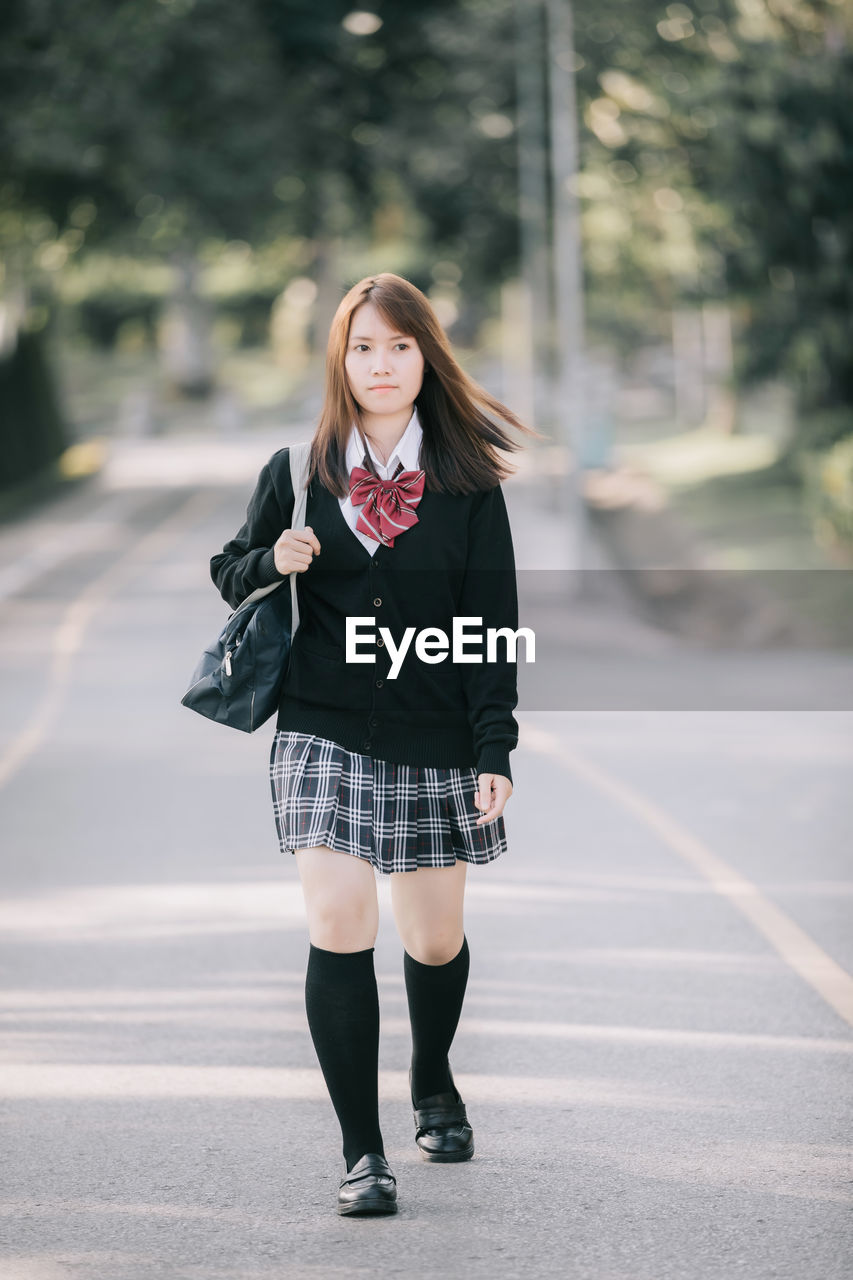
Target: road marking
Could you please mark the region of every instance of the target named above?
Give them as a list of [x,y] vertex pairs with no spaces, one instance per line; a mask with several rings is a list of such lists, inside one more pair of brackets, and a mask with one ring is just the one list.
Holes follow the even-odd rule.
[[[319,1068],[303,1068],[155,1063],[20,1062],[0,1065],[0,1097],[11,1100],[56,1098],[66,1102],[83,1099],[136,1098],[175,1098],[292,1099],[328,1103],[328,1092]],[[620,1077],[606,1080],[601,1077],[484,1075],[462,1072],[456,1079],[461,1089],[470,1088],[481,1103],[544,1105],[556,1103],[671,1111],[716,1111],[731,1108],[730,1098],[702,1098],[691,1092],[677,1093],[664,1083],[632,1084]],[[412,1105],[407,1071],[378,1071],[380,1093],[383,1098]]]
[[61,707],[70,677],[72,659],[82,646],[86,631],[97,611],[112,593],[142,567],[180,537],[191,525],[214,509],[222,498],[208,490],[192,494],[175,512],[135,542],[101,574],[90,582],[66,608],[54,633],[51,664],[46,688],[29,721],[0,756],[0,787],[4,786],[43,742]]
[[[304,995],[299,991],[258,995],[244,989],[235,989],[232,995],[196,991],[188,998],[159,990],[132,995],[126,1002],[93,998],[88,1004],[80,992],[55,992],[51,1000],[4,998],[0,1012],[5,1054],[13,1060],[18,1040],[24,1053],[32,1035],[37,1033],[44,1042],[76,1029],[82,1034],[95,1023],[150,1032],[156,1027],[192,1026],[211,1029],[226,1024],[233,1031],[269,1029],[300,1035],[308,1030],[304,1008]],[[837,1038],[597,1024],[477,1016],[476,1005],[464,1019],[465,1035],[496,1040],[520,1039],[529,1045],[536,1043],[544,1050],[544,1042],[621,1046],[627,1049],[686,1053],[761,1052],[853,1058],[853,1039]],[[382,1014],[383,1035],[404,1039],[411,1028],[405,1015]],[[0,1064],[0,1083],[17,1064],[12,1061]],[[380,975],[380,993],[386,986]]]
[[651,800],[607,771],[572,751],[554,734],[533,726],[523,725],[521,745],[552,757],[567,769],[627,809],[656,833],[669,848],[690,865],[722,896],[752,924],[797,974],[848,1024],[853,1026],[853,978],[783,911],[764,896],[759,888],[718,856],[711,849]]
[[30,541],[34,543],[25,555],[18,556],[0,572],[0,600],[6,599],[32,584],[38,577],[54,570],[66,560],[81,553],[100,550],[115,541],[117,534],[128,526],[128,518],[141,513],[151,500],[150,492],[133,501],[126,493],[112,495],[88,512],[84,519],[74,520],[50,519],[34,514],[13,531],[12,542],[26,540],[28,531],[32,530]]

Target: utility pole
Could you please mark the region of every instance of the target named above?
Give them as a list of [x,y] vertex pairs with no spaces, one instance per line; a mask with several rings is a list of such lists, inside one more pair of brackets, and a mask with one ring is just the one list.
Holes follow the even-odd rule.
[[[550,91],[550,140],[553,222],[553,274],[555,290],[556,349],[555,414],[561,441],[570,453],[563,494],[569,541],[569,563],[578,570],[584,566],[587,523],[581,484],[584,453],[583,352],[584,310],[579,203],[577,187],[579,156],[574,65],[573,21],[571,0],[545,0],[548,36],[548,75]],[[575,591],[580,590],[581,574],[577,574],[572,584]]]
[[520,272],[524,314],[527,318],[528,330],[524,337],[526,349],[524,364],[532,383],[525,401],[533,408],[531,425],[539,429],[552,427],[554,405],[551,392],[552,294],[548,247],[549,229],[545,86],[546,61],[544,19],[541,0],[515,0],[518,175],[519,181]]

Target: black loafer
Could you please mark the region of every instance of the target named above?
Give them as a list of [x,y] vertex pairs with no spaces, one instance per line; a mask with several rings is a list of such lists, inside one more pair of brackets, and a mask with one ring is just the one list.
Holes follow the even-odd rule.
[[385,1157],[377,1153],[366,1153],[341,1180],[338,1196],[337,1212],[343,1215],[396,1213],[398,1208],[396,1180]]
[[[418,1100],[412,1099],[416,1132],[416,1142],[424,1159],[431,1162],[458,1162],[470,1159],[474,1153],[473,1130],[467,1119],[466,1108],[449,1072],[452,1090]],[[412,1073],[410,1068],[409,1078],[411,1094]]]

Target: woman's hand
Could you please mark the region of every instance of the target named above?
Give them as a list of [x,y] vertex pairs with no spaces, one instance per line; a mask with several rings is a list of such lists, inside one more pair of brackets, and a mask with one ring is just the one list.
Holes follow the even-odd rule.
[[303,529],[288,529],[283,531],[274,546],[274,559],[276,568],[280,574],[288,574],[292,572],[303,572],[311,565],[314,555],[320,555],[320,545],[310,526]]
[[478,791],[475,795],[475,806],[483,812],[476,821],[476,825],[480,826],[495,821],[502,813],[505,805],[514,790],[511,781],[502,775],[485,773],[478,776]]

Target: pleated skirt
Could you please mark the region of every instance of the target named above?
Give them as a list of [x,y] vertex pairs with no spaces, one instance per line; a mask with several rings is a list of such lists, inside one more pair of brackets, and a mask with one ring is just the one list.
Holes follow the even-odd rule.
[[282,854],[319,845],[365,859],[381,874],[453,865],[458,860],[480,865],[495,860],[507,847],[503,815],[478,828],[476,807],[477,777],[476,769],[423,767],[399,764],[348,751],[331,740],[295,731],[276,731],[270,752],[269,773],[276,827]]

